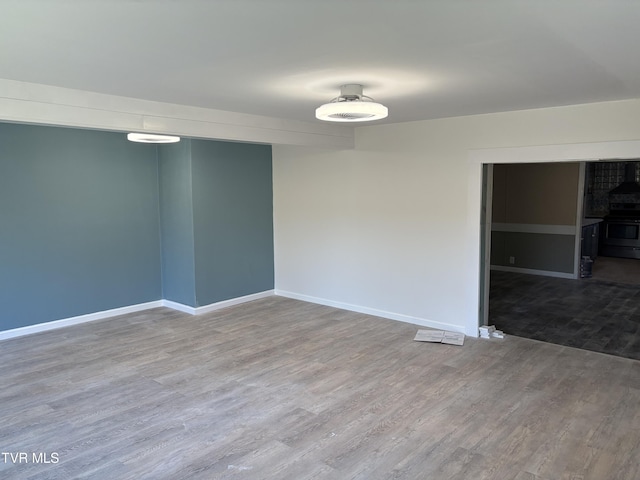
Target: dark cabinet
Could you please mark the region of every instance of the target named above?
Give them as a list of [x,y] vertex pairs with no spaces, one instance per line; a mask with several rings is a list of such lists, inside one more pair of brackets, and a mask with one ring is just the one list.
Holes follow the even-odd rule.
[[581,256],[587,256],[594,260],[595,260],[598,254],[598,249],[599,233],[600,223],[592,223],[594,224],[582,226]]

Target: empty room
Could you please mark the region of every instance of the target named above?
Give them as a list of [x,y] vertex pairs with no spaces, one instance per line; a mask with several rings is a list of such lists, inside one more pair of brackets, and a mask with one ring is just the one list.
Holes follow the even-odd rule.
[[[640,361],[634,352],[640,351],[640,291],[615,273],[599,277],[618,240],[634,240],[635,192],[609,198],[613,190],[640,160],[640,78],[634,46],[640,42],[640,6],[631,2],[445,1],[142,0],[134,1],[8,0],[0,16],[0,330],[0,477],[4,479],[338,479],[635,480],[640,478]],[[413,339],[441,333],[461,339],[460,344]],[[480,328],[494,324],[506,334],[480,338]],[[577,338],[588,319],[597,338]],[[640,261],[625,242],[627,266]],[[555,341],[568,324],[572,343]],[[607,226],[622,211],[625,228]]]

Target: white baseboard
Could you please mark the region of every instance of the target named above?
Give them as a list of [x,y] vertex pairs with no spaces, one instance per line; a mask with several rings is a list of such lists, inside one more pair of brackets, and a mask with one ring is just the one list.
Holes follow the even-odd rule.
[[[330,300],[276,289],[275,295],[318,304],[371,315],[426,327],[457,332],[467,334],[464,327],[459,326],[406,315],[392,312],[340,302]],[[476,336],[478,332],[473,332]]]
[[231,306],[275,295],[273,290],[266,291],[241,297],[231,299],[196,308],[167,300],[160,300],[113,309],[49,322],[26,326],[4,331],[0,331],[0,340],[7,339],[84,323],[159,307],[166,307],[193,315],[198,315],[210,312]]
[[161,302],[162,306],[169,308],[192,315],[195,315],[195,308],[193,307],[169,300],[163,299]]
[[530,274],[544,276],[560,278],[572,279],[576,279],[578,278],[575,274],[571,273],[560,272],[539,270],[505,266],[491,265],[490,269],[492,270],[509,272]]
[[78,316],[32,325],[17,328],[3,331],[0,331],[0,340],[12,338],[74,325],[108,318],[116,316],[145,310],[162,306],[162,300],[139,304]]
[[4,331],[0,331],[0,340],[31,334],[112,317],[159,307],[166,307],[192,315],[200,315],[232,306],[276,295],[280,296],[366,314],[426,327],[466,333],[463,327],[459,326],[377,309],[366,307],[280,290],[269,290],[198,307],[193,307],[168,300],[161,300],[68,318]]
[[163,306],[193,315],[200,315],[232,306],[272,296],[275,294],[273,289],[261,292],[234,298],[199,307],[193,307],[168,300],[161,300]]

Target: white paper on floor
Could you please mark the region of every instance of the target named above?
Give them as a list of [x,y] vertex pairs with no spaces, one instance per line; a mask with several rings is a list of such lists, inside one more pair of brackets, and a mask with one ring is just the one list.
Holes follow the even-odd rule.
[[414,339],[416,341],[447,344],[463,346],[465,335],[461,333],[441,330],[418,330],[418,331]]

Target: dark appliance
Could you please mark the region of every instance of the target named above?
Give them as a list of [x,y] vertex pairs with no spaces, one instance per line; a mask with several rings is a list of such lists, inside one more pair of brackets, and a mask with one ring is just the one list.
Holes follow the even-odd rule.
[[639,202],[617,203],[610,204],[609,214],[604,219],[602,231],[602,237],[600,243],[601,247],[600,254],[609,257],[636,258],[640,259],[640,200]]
[[636,162],[630,162],[625,165],[625,178],[623,182],[609,192],[609,214],[604,219],[601,234],[601,255],[606,256],[640,259],[640,186],[636,181]]

